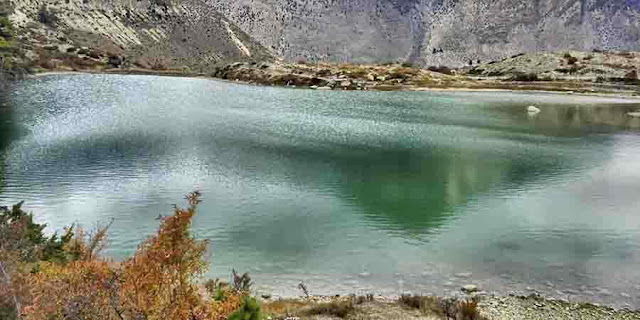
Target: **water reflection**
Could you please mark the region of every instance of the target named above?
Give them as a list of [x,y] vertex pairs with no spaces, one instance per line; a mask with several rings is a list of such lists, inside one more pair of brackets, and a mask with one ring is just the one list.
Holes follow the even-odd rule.
[[[115,217],[110,253],[119,258],[132,252],[141,239],[156,228],[155,218],[190,189],[202,189],[206,199],[193,227],[198,236],[213,239],[215,266],[222,269],[256,267],[256,276],[277,283],[278,275],[331,274],[329,285],[337,285],[341,276],[367,272],[377,276],[361,281],[380,287],[438,265],[445,269],[470,268],[474,273],[494,280],[507,273],[519,284],[546,279],[577,285],[581,283],[624,287],[593,269],[637,261],[639,241],[622,222],[634,221],[631,212],[639,205],[629,190],[637,190],[640,173],[627,163],[635,163],[638,121],[625,115],[639,105],[611,99],[520,93],[323,92],[233,85],[208,80],[85,75],[30,80],[11,95],[12,112],[0,114],[12,126],[3,126],[0,136],[5,154],[4,165],[5,187],[0,192],[1,203],[28,199],[27,204],[56,228],[78,220],[87,224]],[[543,110],[533,118],[523,110],[532,103]],[[30,128],[28,133],[16,135],[18,125]],[[623,268],[626,281],[637,273]],[[418,278],[418,286],[435,279]],[[553,269],[555,264],[565,266],[562,272]]]
[[[10,94],[8,86],[0,84],[0,195],[5,187],[5,164],[6,150],[12,141],[15,130],[15,122],[13,109],[9,103],[9,99]],[[1,205],[9,205],[7,204],[0,204]]]

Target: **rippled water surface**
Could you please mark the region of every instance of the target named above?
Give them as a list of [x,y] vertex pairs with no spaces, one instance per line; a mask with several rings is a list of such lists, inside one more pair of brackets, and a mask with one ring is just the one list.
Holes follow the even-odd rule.
[[[204,201],[193,225],[197,237],[211,239],[211,276],[227,277],[232,267],[252,273],[258,289],[281,295],[298,294],[296,286],[302,280],[313,294],[372,292],[393,295],[403,292],[446,294],[456,292],[461,284],[476,283],[484,290],[502,292],[536,290],[552,296],[640,307],[640,121],[625,114],[640,108],[634,101],[535,93],[331,92],[239,85],[210,80],[141,76],[91,75],[52,75],[20,82],[3,95],[0,110],[0,204],[20,201],[53,231],[75,222],[88,226],[114,219],[107,254],[120,259],[132,253],[141,240],[157,229],[157,215],[170,213],[172,203],[183,204],[182,195],[194,189],[202,190]],[[532,103],[543,110],[536,116],[528,116],[524,108]]]

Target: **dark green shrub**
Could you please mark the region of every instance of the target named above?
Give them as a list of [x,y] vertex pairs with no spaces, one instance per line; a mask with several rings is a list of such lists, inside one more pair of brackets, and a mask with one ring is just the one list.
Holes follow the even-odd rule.
[[0,37],[4,38],[4,39],[8,40],[12,38],[13,31],[13,27],[11,21],[7,18],[9,17],[0,16]]
[[469,76],[470,75],[478,75],[482,74],[485,70],[480,68],[475,67],[468,71]]
[[5,206],[0,207],[0,244],[3,249],[21,253],[21,260],[27,262],[34,262],[39,260],[48,261],[65,262],[67,259],[63,246],[70,241],[73,236],[73,227],[69,228],[61,238],[56,232],[50,237],[44,236],[43,231],[47,224],[38,224],[33,221],[33,215],[22,210],[23,201],[9,208]]
[[58,24],[57,23],[58,19],[55,11],[53,10],[48,10],[46,5],[43,4],[40,8],[40,9],[38,13],[38,18],[41,23],[54,27]]
[[56,233],[50,237],[44,236],[43,230],[47,225],[35,223],[33,219],[33,215],[22,210],[22,202],[10,207],[0,206],[0,319],[18,319],[15,310],[20,309],[21,297],[13,291],[15,289],[12,275],[16,273],[20,264],[28,263],[37,271],[37,261],[42,260],[46,261],[61,262],[67,261],[67,256],[63,248],[66,244],[70,242],[73,236],[72,228],[67,229],[66,233],[60,238]]
[[224,301],[227,297],[227,293],[230,289],[228,283],[221,281],[216,278],[215,280],[209,279],[204,285],[205,288],[210,297],[214,298],[214,300],[219,301]]
[[239,310],[231,314],[228,318],[228,320],[261,320],[261,307],[258,301],[254,298],[249,296],[245,296],[243,303]]
[[534,81],[538,81],[538,76],[534,73],[515,73],[517,74],[513,74],[511,78],[508,80],[515,81],[530,82]]
[[443,66],[429,66],[428,69],[429,70],[431,71],[449,75],[452,75],[452,71],[449,67]]
[[331,70],[327,69],[322,69],[317,72],[317,76],[322,77],[323,77],[331,75]]

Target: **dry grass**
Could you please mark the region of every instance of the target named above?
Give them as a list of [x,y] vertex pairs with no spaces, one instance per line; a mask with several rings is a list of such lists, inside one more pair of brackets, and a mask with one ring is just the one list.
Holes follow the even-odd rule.
[[421,310],[424,312],[432,312],[442,316],[446,314],[443,310],[439,298],[434,296],[406,295],[402,295],[398,300],[399,304],[407,307]]
[[294,299],[282,299],[270,302],[265,302],[262,307],[263,313],[272,315],[276,318],[287,317],[307,317],[319,315],[322,316],[330,316],[334,317],[345,318],[352,314],[356,311],[356,306],[368,302],[374,301],[374,296],[370,294],[363,296],[357,296],[353,295],[347,299],[337,299],[329,302],[317,303],[316,302]]
[[292,315],[309,304],[306,302],[294,299],[281,299],[276,301],[268,302],[264,303],[262,307],[263,312],[267,314],[282,315]]
[[351,299],[347,301],[334,301],[326,303],[322,303],[312,306],[308,309],[304,310],[303,315],[329,315],[344,318],[351,313],[355,311],[354,303]]
[[479,320],[484,318],[480,316],[478,309],[478,302],[475,300],[468,300],[466,301],[462,301],[457,304],[458,313],[461,320]]
[[477,299],[472,299],[461,301],[433,296],[407,295],[403,295],[398,299],[398,303],[403,306],[421,310],[422,312],[434,314],[444,319],[473,320],[487,320],[479,314]]

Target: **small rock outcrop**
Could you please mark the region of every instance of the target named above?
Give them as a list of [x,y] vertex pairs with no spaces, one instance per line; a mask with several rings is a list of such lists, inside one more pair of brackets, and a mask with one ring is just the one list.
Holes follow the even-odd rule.
[[462,287],[461,290],[466,293],[471,293],[476,292],[480,289],[479,288],[477,285],[471,284],[467,284]]

